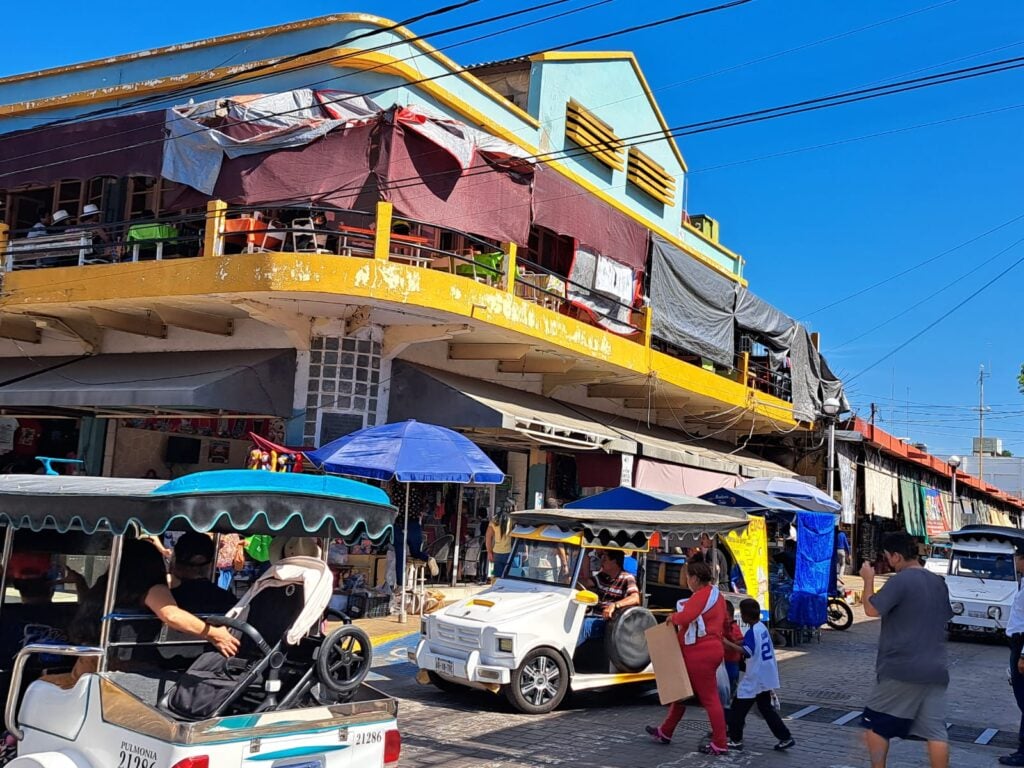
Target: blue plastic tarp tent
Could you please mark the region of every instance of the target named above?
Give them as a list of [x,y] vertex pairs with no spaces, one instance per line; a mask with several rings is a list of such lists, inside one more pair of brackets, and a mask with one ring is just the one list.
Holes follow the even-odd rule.
[[684,495],[642,490],[625,486],[621,486],[565,504],[565,509],[639,510],[637,511],[661,510],[680,504],[702,504],[703,500]]
[[797,514],[797,543],[796,566],[788,620],[799,626],[818,627],[826,622],[828,595],[835,577],[834,561],[836,528],[836,517],[833,513],[804,511]]

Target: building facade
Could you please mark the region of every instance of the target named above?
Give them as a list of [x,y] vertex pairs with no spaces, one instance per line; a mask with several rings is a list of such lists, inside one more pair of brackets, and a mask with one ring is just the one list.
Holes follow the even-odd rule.
[[0,416],[0,461],[30,469],[35,452],[76,453],[93,473],[158,476],[245,462],[248,431],[289,446],[318,445],[367,425],[415,417],[461,430],[492,452],[511,477],[502,493],[517,506],[551,494],[563,498],[624,482],[691,493],[790,470],[742,448],[812,427],[824,399],[843,395],[808,330],[752,293],[743,276],[743,259],[720,242],[717,221],[685,212],[686,163],[632,53],[552,53],[465,68],[411,32],[371,15],[345,14],[0,79],[0,250],[4,255],[0,308]]

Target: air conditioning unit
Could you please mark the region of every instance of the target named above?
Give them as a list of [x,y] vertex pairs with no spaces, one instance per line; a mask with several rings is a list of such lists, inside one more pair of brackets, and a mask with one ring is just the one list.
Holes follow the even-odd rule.
[[705,214],[694,214],[689,217],[689,223],[691,227],[701,232],[705,237],[714,242],[719,242],[719,224],[717,220]]

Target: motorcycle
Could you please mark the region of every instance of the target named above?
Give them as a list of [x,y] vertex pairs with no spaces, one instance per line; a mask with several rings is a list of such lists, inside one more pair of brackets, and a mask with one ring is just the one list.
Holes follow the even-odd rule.
[[850,592],[844,588],[840,581],[838,587],[841,594],[837,595],[833,595],[828,598],[827,609],[827,616],[826,621],[829,627],[835,630],[844,631],[852,625],[854,618],[852,609],[848,601]]

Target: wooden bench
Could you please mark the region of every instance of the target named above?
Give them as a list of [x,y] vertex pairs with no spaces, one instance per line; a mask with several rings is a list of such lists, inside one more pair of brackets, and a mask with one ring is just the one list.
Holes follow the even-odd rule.
[[90,231],[77,232],[9,240],[5,254],[5,271],[13,271],[19,269],[57,266],[72,259],[80,266],[91,263],[107,263],[108,259],[93,259],[93,237]]

